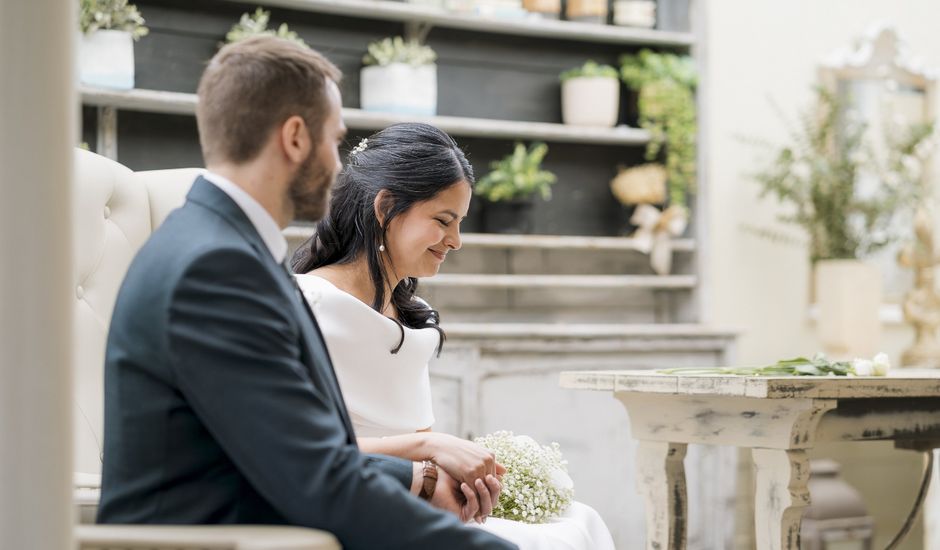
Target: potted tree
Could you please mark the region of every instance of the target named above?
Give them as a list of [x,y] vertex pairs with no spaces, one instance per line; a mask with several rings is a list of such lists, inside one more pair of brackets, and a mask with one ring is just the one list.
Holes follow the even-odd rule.
[[[829,92],[818,89],[816,110],[801,117],[799,126],[791,133],[792,144],[772,150],[770,166],[753,176],[761,188],[761,196],[771,195],[790,208],[779,221],[797,225],[807,233],[815,278],[815,296],[819,309],[817,328],[824,347],[833,355],[845,355],[857,340],[876,342],[880,334],[881,274],[877,267],[864,263],[864,259],[901,237],[899,215],[910,215],[910,208],[918,199],[925,160],[932,145],[933,125],[918,124],[873,137],[864,124],[848,114],[840,101]],[[878,155],[872,147],[879,142],[882,154]],[[876,185],[862,185],[872,178],[876,179]]]
[[270,12],[259,7],[253,14],[243,13],[238,23],[234,25],[226,35],[226,43],[233,43],[255,36],[275,36],[293,41],[303,46],[307,44],[298,36],[296,32],[290,30],[286,23],[283,23],[275,30],[267,28],[270,21]]
[[560,77],[562,84],[562,119],[565,124],[591,126],[612,127],[616,125],[618,117],[620,90],[617,69],[607,65],[600,65],[593,61],[587,61],[583,66],[574,68],[561,73]]
[[146,35],[149,31],[142,16],[136,7],[125,0],[81,0],[80,9],[80,27],[82,32],[79,63],[80,81],[85,85],[117,89],[134,89],[134,61],[133,42]]
[[368,47],[368,52],[363,59],[364,66],[360,76],[360,103],[363,110],[426,116],[436,115],[437,99],[437,89],[436,54],[433,49],[416,41],[407,41],[400,37],[394,37],[371,43]]
[[491,164],[491,171],[477,182],[475,193],[486,200],[483,212],[483,225],[485,230],[492,233],[531,233],[532,221],[531,211],[534,205],[534,197],[538,195],[545,200],[551,199],[551,185],[555,183],[556,175],[540,168],[549,148],[543,143],[532,144],[528,149],[523,143],[516,143],[513,153]]

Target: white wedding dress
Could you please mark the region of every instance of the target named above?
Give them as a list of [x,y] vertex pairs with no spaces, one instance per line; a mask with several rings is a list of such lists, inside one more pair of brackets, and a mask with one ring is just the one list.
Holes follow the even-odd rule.
[[[433,329],[404,329],[405,334],[401,349],[395,355],[390,352],[400,344],[402,332],[396,322],[380,314],[353,296],[339,289],[327,280],[315,275],[298,275],[297,280],[320,325],[357,436],[378,437],[411,433],[431,427],[434,422],[428,364],[439,343],[439,333]],[[523,550],[614,550],[610,532],[594,508],[574,501],[563,516],[545,524],[530,524],[490,517],[484,525],[472,524],[513,542]]]

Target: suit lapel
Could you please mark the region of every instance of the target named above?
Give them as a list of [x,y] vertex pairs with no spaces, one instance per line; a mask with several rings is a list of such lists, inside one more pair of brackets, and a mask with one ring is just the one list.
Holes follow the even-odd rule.
[[353,428],[336,377],[334,368],[316,319],[286,268],[275,261],[266,245],[252,223],[238,205],[223,191],[203,178],[199,176],[188,194],[186,199],[213,211],[227,221],[255,250],[259,258],[274,275],[281,292],[288,296],[293,309],[294,316],[298,321],[305,350],[306,365],[313,380],[326,390],[334,402],[345,427],[350,441],[354,442],[355,438]]

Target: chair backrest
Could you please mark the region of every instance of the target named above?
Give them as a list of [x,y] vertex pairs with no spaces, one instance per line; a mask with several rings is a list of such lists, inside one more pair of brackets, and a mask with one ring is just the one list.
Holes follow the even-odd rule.
[[79,149],[76,154],[73,200],[73,271],[76,305],[74,312],[73,347],[75,362],[76,409],[75,414],[75,471],[89,474],[101,474],[100,454],[103,431],[103,375],[106,338],[116,296],[127,269],[136,252],[169,212],[182,204],[191,185],[200,169],[162,170],[136,173],[121,165],[104,157]]

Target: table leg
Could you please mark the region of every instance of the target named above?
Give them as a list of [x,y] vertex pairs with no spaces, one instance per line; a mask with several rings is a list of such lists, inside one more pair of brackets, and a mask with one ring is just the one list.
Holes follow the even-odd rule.
[[685,473],[683,460],[686,454],[687,444],[640,440],[638,448],[637,465],[638,489],[645,501],[647,540],[646,550],[684,550],[686,546],[687,530],[687,499]]
[[799,550],[801,520],[804,509],[810,502],[808,483],[810,475],[809,462],[805,450],[751,449],[755,466],[756,496],[755,517],[757,550]]

